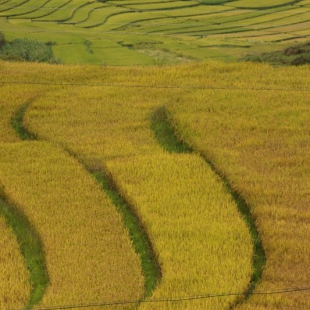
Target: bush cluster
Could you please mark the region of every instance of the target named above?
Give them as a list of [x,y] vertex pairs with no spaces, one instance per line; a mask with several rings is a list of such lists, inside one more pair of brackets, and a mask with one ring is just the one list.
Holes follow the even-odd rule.
[[60,60],[55,58],[52,51],[51,44],[48,44],[31,39],[25,38],[19,38],[15,39],[11,42],[5,42],[4,36],[0,33],[0,58],[6,60],[24,61],[37,62],[60,63]]
[[0,32],[0,48],[2,48],[2,47],[5,43],[5,38],[3,34],[3,33]]

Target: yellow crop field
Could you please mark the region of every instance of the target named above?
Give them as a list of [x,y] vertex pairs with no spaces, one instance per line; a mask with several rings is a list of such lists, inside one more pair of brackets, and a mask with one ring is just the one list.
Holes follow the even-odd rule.
[[[47,288],[40,307],[92,303],[117,300],[140,299],[144,292],[144,283],[138,258],[133,249],[127,233],[122,224],[122,220],[95,182],[77,162],[63,151],[55,146],[49,144],[32,141],[19,143],[6,143],[1,146],[0,154],[0,174],[4,187],[6,196],[10,201],[19,206],[30,221],[36,226],[44,244],[47,268],[50,280],[50,284]],[[134,306],[130,305],[125,309],[130,309]]]
[[22,308],[26,306],[29,300],[30,292],[31,288],[29,282],[29,274],[22,256],[16,239],[11,229],[7,225],[2,217],[0,219],[0,260],[0,309],[11,309]]
[[[244,221],[238,213],[237,207],[230,195],[226,192],[221,180],[211,171],[202,158],[189,154],[155,154],[157,155],[109,161],[108,166],[117,183],[127,197],[132,201],[150,234],[151,241],[154,245],[162,271],[162,280],[152,298],[184,298],[207,292],[243,292],[247,290],[253,272],[251,263],[252,251],[252,244],[250,235]],[[239,296],[230,296],[223,299],[204,299],[193,302],[184,301],[177,303],[143,303],[139,309],[227,309],[239,300]]]
[[0,142],[14,142],[19,140],[18,136],[12,126],[12,119],[15,113],[22,105],[26,104],[26,105],[36,98],[40,94],[41,96],[43,92],[43,88],[24,85],[3,85],[0,89],[1,96],[0,97],[0,109],[1,113],[0,122]]
[[[161,270],[161,278],[151,296],[139,304],[132,304],[131,308],[154,309],[303,309],[310,308],[309,280],[310,250],[309,207],[309,109],[310,95],[309,66],[282,68],[273,68],[264,64],[242,63],[205,63],[168,67],[121,67],[63,66],[35,64],[9,64],[0,62],[1,89],[8,89],[7,98],[15,98],[10,90],[33,86],[49,87],[31,101],[21,121],[28,130],[36,135],[39,141],[20,143],[14,138],[0,148],[0,180],[8,197],[24,210],[29,220],[37,226],[46,250],[46,260],[52,281],[39,307],[84,302],[108,302],[145,298],[141,265],[119,215],[105,195],[86,170],[107,172],[121,195],[126,199],[138,217],[148,235]],[[167,112],[168,120],[178,138],[188,143],[194,151],[188,154],[168,153],[156,137],[152,121],[154,113],[163,105]],[[254,281],[256,268],[253,262],[257,253],[252,228],[244,220],[238,209],[238,198],[245,200],[248,211],[255,222],[266,258],[261,275]],[[17,99],[14,108],[7,108],[5,119],[10,119],[21,100]],[[109,284],[99,277],[105,268],[109,270]],[[136,284],[122,289],[115,289],[127,282]],[[80,285],[92,288],[84,296]],[[69,288],[69,283],[75,283],[76,296]],[[107,231],[109,235],[107,245],[102,233]],[[57,276],[65,271],[69,273],[67,278]],[[67,240],[63,249],[58,243]],[[249,287],[253,290],[245,301]],[[189,300],[171,302],[173,298]],[[108,295],[96,294],[101,289]],[[208,298],[208,294],[216,294],[214,298]],[[124,274],[130,280],[124,282]],[[127,307],[119,304],[119,310]],[[89,279],[89,268],[93,268]]]
[[[90,165],[92,160],[97,158],[99,160],[114,158],[125,156],[133,156],[147,154],[151,154],[155,151],[161,151],[160,146],[155,142],[153,133],[149,127],[149,121],[148,117],[153,109],[157,107],[156,103],[150,102],[146,103],[141,95],[143,94],[155,97],[156,93],[151,93],[146,90],[134,91],[122,88],[103,89],[98,87],[93,87],[90,98],[89,88],[85,87],[75,87],[66,87],[54,92],[50,92],[44,99],[35,101],[27,112],[25,118],[25,124],[29,130],[36,133],[40,139],[44,139],[59,143],[68,147]],[[128,105],[128,101],[123,100],[125,97],[133,103],[131,109]],[[85,104],[80,104],[86,100],[89,102],[88,108]],[[80,99],[72,101],[72,95]],[[126,109],[127,113],[122,113]]]
[[[236,205],[225,191],[222,184],[203,160],[191,155],[173,155],[165,154],[155,139],[150,127],[150,114],[161,104],[159,98],[165,97],[165,91],[144,89],[121,88],[103,89],[99,87],[92,87],[91,94],[88,87],[74,87],[54,91],[34,102],[28,110],[25,119],[26,127],[40,138],[59,143],[69,148],[88,165],[90,169],[95,170],[105,163],[122,194],[131,202],[147,230],[159,261],[162,273],[162,280],[158,288],[153,294],[153,298],[163,298],[167,296],[182,297],[208,291],[227,291],[242,292],[247,290],[252,274],[252,241],[247,227],[241,218]],[[238,295],[211,303],[215,309],[221,309],[229,306],[238,300]],[[156,305],[147,303],[140,306],[143,308],[166,307],[162,304]],[[196,302],[198,307],[210,306],[211,299],[201,302]],[[191,305],[183,302],[178,308],[186,309]],[[222,235],[216,237],[218,230]],[[83,104],[87,100],[88,105]]]
[[[309,277],[309,240],[310,230],[308,225],[310,216],[308,205],[309,165],[310,161],[308,144],[309,134],[309,105],[310,95],[309,91],[292,91],[286,90],[294,85],[297,71],[290,70],[290,83],[282,83],[283,90],[224,90],[220,91],[210,90],[199,90],[184,96],[181,100],[168,106],[171,116],[179,134],[195,148],[208,156],[228,177],[247,200],[256,219],[258,227],[266,252],[266,263],[262,280],[256,290],[263,291],[282,289],[289,287],[307,287]],[[265,307],[269,309],[283,309],[292,305],[299,309],[307,309],[310,304],[310,296],[308,292],[275,295],[253,295],[242,309],[258,309]],[[280,76],[288,75],[285,70],[276,70],[269,68],[270,71],[278,72]],[[232,73],[231,78],[238,78]],[[271,87],[267,83],[265,88]],[[306,67],[304,72],[310,69]]]

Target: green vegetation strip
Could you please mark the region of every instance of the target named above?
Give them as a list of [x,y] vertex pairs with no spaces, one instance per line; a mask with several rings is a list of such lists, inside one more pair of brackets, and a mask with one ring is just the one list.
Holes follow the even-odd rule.
[[[93,170],[87,166],[87,164],[83,163],[77,155],[66,149],[68,153],[82,163],[85,168],[96,180],[122,215],[124,223],[128,230],[136,252],[140,257],[141,261],[142,271],[145,278],[145,297],[149,297],[161,279],[161,270],[151,243],[147,234],[139,219],[136,215],[133,208],[120,194],[110,174],[106,173],[101,167]],[[12,125],[22,140],[36,140],[36,136],[25,128],[23,121],[25,113],[31,102],[27,102],[19,108],[12,120]]]
[[49,279],[45,261],[45,255],[42,243],[39,235],[23,213],[16,206],[9,204],[5,199],[0,197],[0,215],[4,217],[8,225],[12,228],[20,246],[21,252],[25,259],[27,267],[30,273],[30,283],[32,288],[30,295],[30,299],[27,306],[27,309],[34,307],[43,297],[47,286],[49,282]]
[[176,137],[174,129],[170,124],[168,120],[165,107],[159,107],[152,116],[152,130],[154,131],[156,138],[162,147],[169,152],[174,153],[192,153],[193,149],[188,146],[184,141],[182,141]]
[[143,274],[145,278],[145,297],[149,297],[161,279],[161,271],[151,243],[146,232],[139,219],[134,212],[132,207],[130,205],[120,194],[113,180],[111,175],[109,175],[102,170],[93,172],[92,174],[98,182],[122,215],[124,223],[128,230],[136,252],[140,256]]
[[[49,283],[49,279],[45,261],[45,256],[42,243],[39,235],[31,225],[31,224],[18,208],[11,205],[7,204],[2,197],[0,200],[0,214],[4,216],[9,224],[12,228],[16,236],[21,248],[21,251],[25,258],[27,266],[30,272],[30,283],[32,287],[32,290],[27,308],[31,308],[41,301],[44,295],[46,288]],[[12,127],[14,128],[21,140],[35,140],[34,136],[23,127],[23,118],[26,110],[31,102],[27,102],[18,109],[11,120]]]
[[24,115],[28,107],[31,103],[31,101],[29,101],[22,105],[16,112],[13,117],[11,121],[12,127],[14,128],[18,135],[21,140],[36,140],[36,137],[31,133],[24,127],[23,122]]
[[[228,191],[232,196],[236,203],[239,211],[242,215],[249,228],[252,237],[254,250],[253,261],[253,274],[248,289],[244,294],[244,298],[245,300],[249,298],[253,292],[257,283],[262,279],[263,270],[266,260],[265,252],[254,220],[250,212],[250,208],[247,204],[245,200],[237,190],[233,189],[227,177],[201,152],[199,152],[200,155],[210,167],[221,179],[225,185]],[[185,152],[187,153],[196,151],[185,142],[179,139],[176,134],[174,129],[171,125],[165,107],[162,107],[157,109],[152,116],[152,128],[158,141],[164,149],[170,152],[181,153]],[[235,305],[242,302],[240,299]]]

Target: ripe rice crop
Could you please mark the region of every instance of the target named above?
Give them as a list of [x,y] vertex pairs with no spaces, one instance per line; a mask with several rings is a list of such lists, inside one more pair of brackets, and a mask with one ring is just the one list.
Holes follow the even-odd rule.
[[[29,281],[29,273],[26,267],[24,259],[20,251],[19,245],[13,232],[7,225],[4,218],[0,217],[0,258],[1,263],[0,266],[0,310],[22,308],[26,306],[29,300],[30,292],[31,289]],[[2,208],[2,201],[0,201],[0,208]]]
[[1,113],[0,122],[0,142],[12,142],[20,140],[12,126],[12,119],[15,113],[19,107],[25,104],[28,104],[38,96],[38,95],[43,93],[43,88],[26,85],[3,85],[0,89],[0,109]]
[[[150,91],[146,88],[107,88],[93,87],[91,93],[87,87],[70,87],[59,89],[34,102],[27,112],[25,119],[25,125],[41,139],[49,140],[67,147],[92,170],[98,169],[105,163],[122,195],[131,203],[149,234],[162,270],[162,280],[152,298],[181,297],[206,292],[246,291],[252,276],[252,241],[247,227],[242,219],[234,202],[220,181],[202,159],[193,155],[170,155],[165,153],[155,139],[150,125],[150,115],[159,105],[166,94],[165,90]],[[239,298],[235,296],[212,302],[214,309],[222,309],[236,302]],[[162,304],[155,305],[142,303],[141,308],[166,307]],[[202,307],[210,305],[209,300],[196,303]],[[183,303],[177,306],[186,309],[190,304]],[[118,78],[125,77],[120,69]],[[150,70],[155,75],[158,70]],[[83,105],[86,100],[89,105]]]
[[[252,296],[236,309],[308,309],[310,305],[309,291],[301,291],[263,295],[254,294],[276,291],[280,289],[308,286],[309,272],[309,187],[309,67],[273,68],[264,64],[242,63],[225,64],[221,63],[198,64],[178,67],[130,68],[75,66],[70,67],[58,66],[0,63],[2,78],[7,82],[14,81],[16,72],[21,83],[35,81],[57,83],[45,94],[33,102],[27,111],[24,121],[26,126],[42,140],[49,140],[70,150],[91,169],[108,166],[121,191],[132,203],[147,228],[161,263],[163,278],[153,296],[160,297],[173,290],[166,279],[168,272],[164,265],[170,249],[163,251],[166,241],[159,242],[159,224],[154,224],[161,214],[175,209],[160,209],[158,204],[148,208],[155,201],[176,193],[171,200],[179,201],[183,191],[196,190],[200,193],[198,184],[193,189],[181,182],[188,180],[192,184],[206,176],[206,167],[198,169],[201,159],[194,155],[167,155],[156,142],[150,124],[151,115],[158,107],[165,105],[177,135],[213,162],[217,169],[228,178],[233,188],[245,198],[255,219],[266,254],[267,259],[262,278]],[[199,281],[192,284],[196,295],[207,293],[222,293],[221,287],[207,289],[197,292],[197,283],[204,280],[198,277]],[[172,215],[182,212],[181,207],[196,200],[197,192],[193,197],[182,200]],[[2,173],[12,187],[17,174],[12,178],[12,168],[6,173]],[[176,304],[188,309],[195,307],[194,300]],[[181,226],[175,225],[175,234],[190,233]],[[161,307],[164,303],[148,303],[140,307]],[[180,182],[175,183],[172,172],[180,176]],[[172,229],[174,221],[169,217],[166,224]],[[56,147],[58,156],[62,158],[63,152]],[[176,289],[173,296],[184,293]],[[186,271],[179,270],[180,274],[186,275]],[[232,260],[231,264],[236,267],[237,262]],[[166,187],[158,180],[165,180]],[[225,303],[225,299],[219,298],[219,302]],[[163,306],[173,307],[171,302]],[[4,157],[2,148],[0,159]],[[10,163],[11,168],[18,163]],[[196,172],[189,175],[188,170]],[[186,211],[193,212],[188,206]],[[216,250],[214,256],[221,252]]]
[[[50,281],[39,307],[70,305],[80,305],[101,302],[107,302],[132,299],[137,301],[143,294],[143,288],[144,282],[141,273],[140,263],[133,249],[127,233],[123,226],[121,218],[116,212],[110,201],[102,192],[95,182],[77,161],[59,148],[47,143],[32,142],[6,143],[1,146],[0,154],[0,170],[1,180],[5,187],[5,194],[9,201],[19,206],[30,221],[36,227],[44,245],[48,273]],[[134,305],[128,305],[127,309],[132,309]],[[114,306],[109,309],[119,309]]]
[[[222,183],[201,158],[188,154],[156,154],[152,156],[109,161],[108,166],[116,181],[125,196],[133,203],[145,226],[149,232],[151,241],[154,245],[162,271],[162,280],[151,298],[184,298],[197,295],[218,292],[246,292],[253,271],[251,266],[252,248],[252,241],[245,223],[238,213],[236,205],[225,189]],[[239,296],[231,296],[219,299],[205,299],[187,302],[167,303],[143,303],[139,309],[227,309],[238,300]]]
[[[310,217],[308,208],[309,150],[308,144],[309,118],[309,91],[288,91],[295,83],[302,71],[305,73],[310,69],[306,67],[302,70],[277,70],[269,68],[266,80],[272,74],[277,74],[273,81],[279,81],[281,76],[289,75],[279,86],[284,90],[220,90],[200,90],[189,92],[176,102],[168,105],[172,120],[179,135],[189,143],[193,148],[198,149],[214,162],[217,167],[227,176],[246,199],[256,220],[266,253],[266,263],[261,283],[257,286],[257,291],[267,291],[292,287],[304,287],[308,285],[310,257],[309,252],[310,229],[308,224]],[[293,304],[296,309],[307,309],[310,305],[309,292],[298,292],[289,294],[273,295],[253,295],[240,309],[258,309],[267,305],[268,309],[285,309]],[[230,71],[230,79],[241,79]],[[274,87],[266,83],[265,88]],[[255,76],[255,70],[250,74]]]

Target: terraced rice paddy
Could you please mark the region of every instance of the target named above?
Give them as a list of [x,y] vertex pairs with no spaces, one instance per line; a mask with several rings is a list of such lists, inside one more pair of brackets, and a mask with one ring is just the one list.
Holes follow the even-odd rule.
[[[41,307],[57,305],[66,305],[132,299],[139,300],[143,294],[143,288],[144,282],[139,261],[133,250],[127,233],[122,226],[120,217],[92,179],[79,165],[64,152],[49,144],[36,142],[25,142],[13,144],[7,143],[1,147],[1,160],[0,169],[7,198],[20,207],[29,220],[38,230],[43,242],[49,279],[49,284],[40,303]],[[79,178],[80,182],[70,182]],[[130,286],[123,284],[132,282]]]
[[[39,100],[28,110],[25,120],[26,126],[39,137],[66,145],[71,151],[82,159],[90,169],[94,170],[104,162],[114,181],[124,197],[130,202],[148,232],[160,265],[162,274],[162,281],[153,296],[158,298],[186,296],[194,294],[200,290],[206,290],[210,287],[217,291],[226,290],[233,286],[236,291],[246,291],[252,275],[252,242],[248,229],[239,214],[236,204],[222,186],[220,181],[203,160],[191,155],[166,155],[156,140],[150,128],[149,114],[160,104],[157,98],[158,92],[148,92],[148,102],[144,102],[145,91],[119,88],[116,93],[114,89],[103,91],[99,88],[94,88],[90,98],[87,88],[69,89],[65,97],[62,93],[51,93],[44,101]],[[211,303],[214,309],[222,309],[238,301],[237,296],[215,302],[210,300],[198,302],[196,306],[209,307]],[[80,104],[86,99],[86,95],[93,111],[89,114],[89,106]],[[214,253],[221,258],[221,263],[214,264]],[[143,303],[142,308],[153,309],[152,305]],[[73,94],[80,99],[70,103]],[[220,204],[223,213],[222,218],[217,209]],[[243,266],[241,271],[233,261]],[[217,202],[213,205],[209,202],[210,198]],[[231,226],[231,218],[235,218],[235,224]],[[109,103],[105,105],[100,104],[101,100]],[[221,236],[215,236],[220,228]],[[76,139],[85,142],[79,145]],[[56,111],[62,111],[62,117]],[[68,122],[62,122],[64,116]],[[63,101],[58,99],[61,94]],[[40,124],[35,120],[40,118]],[[166,306],[160,305],[161,310]],[[128,97],[126,101],[120,99]]]
[[[55,43],[53,49],[56,57],[68,64],[79,64],[83,63],[113,65],[139,65],[168,64],[215,59],[228,61],[240,58],[246,54],[282,49],[292,44],[309,38],[310,5],[308,1],[275,0],[271,1],[236,0],[230,1],[177,1],[173,0],[159,1],[131,1],[113,0],[101,2],[95,0],[87,2],[80,0],[54,0],[42,2],[37,0],[13,1],[0,2],[0,28],[9,40],[18,37],[28,37],[43,41],[51,41]],[[100,39],[106,43],[93,50],[90,46]],[[112,44],[115,48],[111,49]]]
[[[0,307],[85,307],[100,303],[109,309],[286,309],[306,309],[310,307],[309,268],[309,166],[309,67],[275,69],[266,65],[209,63],[167,67],[122,67],[64,66],[0,62],[1,85],[0,90],[1,123],[0,174],[1,196],[25,217],[28,226],[35,229],[37,238],[42,242],[40,258],[43,263],[38,267],[42,274],[47,273],[47,280],[32,280],[31,269],[13,224],[2,211],[0,219],[7,248],[1,251],[1,257],[13,257],[0,267],[10,270],[15,266],[14,280],[3,286],[4,294],[0,296]],[[41,287],[39,281],[44,284],[39,296],[34,297],[34,287]],[[8,276],[4,271],[1,286]],[[33,141],[25,134],[32,134]],[[102,184],[95,181],[94,174]]]

